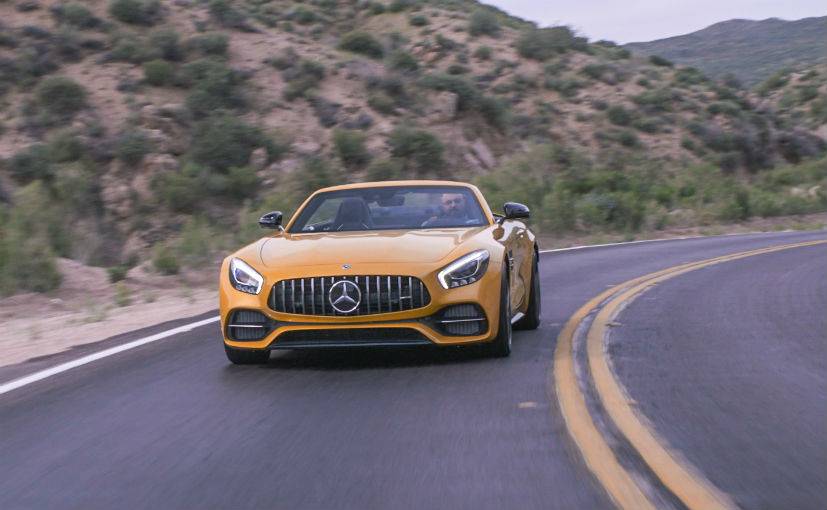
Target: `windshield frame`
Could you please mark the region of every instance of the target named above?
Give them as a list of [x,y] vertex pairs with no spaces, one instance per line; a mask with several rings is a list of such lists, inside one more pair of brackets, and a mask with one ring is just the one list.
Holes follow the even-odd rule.
[[[370,186],[342,188],[317,191],[306,200],[298,211],[294,214],[285,230],[290,235],[345,232],[368,232],[398,230],[416,230],[468,228],[474,228],[491,225],[491,214],[479,192],[475,187],[456,183],[434,184],[396,184],[385,186]],[[468,198],[466,207],[474,209],[475,215],[479,220],[472,223],[457,225],[425,225],[400,227],[393,225],[386,227],[374,225],[367,229],[329,230],[304,230],[306,223],[318,209],[321,201],[336,198],[340,196],[349,197],[356,195],[376,195],[391,190],[413,192],[420,191],[438,194],[451,193],[461,193]],[[301,225],[301,229],[296,228]]]

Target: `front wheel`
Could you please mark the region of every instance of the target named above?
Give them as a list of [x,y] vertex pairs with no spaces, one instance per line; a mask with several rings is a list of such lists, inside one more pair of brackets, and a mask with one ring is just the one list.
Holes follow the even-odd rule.
[[497,336],[488,346],[489,354],[494,357],[506,357],[510,355],[512,343],[512,331],[510,309],[510,293],[507,278],[507,270],[505,266],[502,272],[499,311],[499,323]]
[[227,357],[232,363],[245,365],[254,364],[262,364],[268,361],[270,354],[270,350],[247,350],[237,349],[230,347],[225,344],[225,352]]

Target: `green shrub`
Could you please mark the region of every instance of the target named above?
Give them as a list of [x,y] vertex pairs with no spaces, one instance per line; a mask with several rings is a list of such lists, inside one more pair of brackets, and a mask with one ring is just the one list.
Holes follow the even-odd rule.
[[479,98],[479,110],[488,124],[496,128],[503,129],[508,122],[508,109],[503,101],[497,98],[490,96],[484,95]]
[[781,88],[789,82],[791,70],[789,67],[780,69],[764,81],[758,85],[755,89],[758,93],[764,95],[774,90]]
[[391,96],[383,90],[374,90],[369,93],[368,100],[368,105],[374,110],[380,113],[389,114],[393,114],[396,108],[397,102],[395,98]]
[[558,78],[546,77],[544,81],[544,87],[547,89],[556,91],[565,97],[573,97],[577,95],[580,89],[586,86],[585,83],[571,76],[564,76]]
[[199,215],[188,219],[183,226],[177,238],[173,244],[172,250],[179,259],[187,261],[187,265],[191,267],[203,267],[211,262],[215,248],[214,241],[215,234],[211,231],[208,221]]
[[136,63],[141,61],[140,56],[141,52],[141,48],[137,40],[131,37],[124,37],[117,41],[110,55],[113,60]]
[[637,118],[632,123],[633,127],[638,130],[647,133],[656,133],[659,128],[659,123],[655,119],[647,118]]
[[419,66],[418,62],[414,57],[404,50],[399,49],[391,52],[389,56],[389,68],[393,70],[414,72],[418,70]]
[[712,115],[716,115],[720,114],[725,115],[731,117],[738,117],[741,113],[741,109],[738,105],[728,101],[720,102],[712,103],[707,106],[707,111]]
[[618,132],[616,140],[626,147],[635,147],[639,145],[639,140],[634,132],[626,129],[623,129]]
[[453,75],[467,74],[471,70],[468,68],[460,64],[451,64],[447,69],[448,74]]
[[416,170],[421,174],[431,170],[441,170],[444,165],[442,157],[445,147],[437,135],[424,129],[414,128],[397,127],[390,133],[389,143],[393,157],[405,159],[409,166]]
[[17,191],[12,201],[13,205],[6,214],[0,209],[0,293],[11,294],[23,291],[46,292],[59,287],[63,278],[58,269],[53,242],[55,241],[52,229],[58,227],[64,230],[65,226],[54,220],[60,216],[51,197],[42,182],[36,181]]
[[674,81],[678,86],[686,87],[697,84],[705,83],[708,80],[698,68],[686,66],[688,67],[681,67],[676,70],[674,76]]
[[821,96],[814,100],[810,104],[810,117],[820,123],[827,117],[827,98]]
[[339,39],[338,46],[341,49],[361,54],[374,59],[381,59],[384,55],[384,48],[381,42],[380,42],[367,32],[361,32],[355,31],[346,33]]
[[468,27],[469,34],[476,37],[476,36],[487,35],[493,37],[499,36],[500,26],[498,17],[493,13],[485,9],[476,9],[471,15]]
[[133,298],[130,290],[128,286],[123,283],[119,283],[115,285],[115,289],[116,293],[114,299],[116,305],[120,307],[128,306],[133,303]]
[[241,75],[215,58],[206,58],[195,61],[184,66],[182,76],[182,84],[192,87],[187,100],[188,107],[196,116],[205,116],[216,110],[238,108],[246,103],[240,86],[243,81]]
[[749,192],[742,187],[738,186],[730,189],[727,197],[721,206],[719,213],[719,218],[723,220],[747,220],[751,215],[751,208]]
[[377,2],[371,2],[369,9],[369,13],[373,16],[382,14],[386,12],[386,8],[384,4]]
[[447,37],[440,33],[436,33],[435,40],[437,46],[443,51],[451,51],[456,49],[461,45],[454,40]]
[[178,274],[180,270],[180,265],[178,261],[178,257],[166,245],[159,243],[154,246],[153,253],[152,262],[156,270],[163,275],[171,275]]
[[159,0],[112,0],[109,5],[109,13],[114,17],[120,21],[131,24],[150,25],[154,24],[160,16],[161,10],[161,5]]
[[415,26],[419,27],[424,26],[429,24],[428,20],[425,16],[421,15],[415,15],[410,17],[408,21],[411,26]]
[[149,46],[159,53],[163,59],[170,60],[178,60],[182,57],[179,45],[179,39],[178,35],[174,30],[167,28],[159,28],[149,33],[148,40]]
[[35,90],[35,95],[38,101],[49,113],[61,116],[70,115],[82,109],[85,105],[86,90],[83,86],[66,77],[58,76],[51,76],[43,79]]
[[302,25],[309,25],[317,21],[318,17],[317,13],[313,10],[303,5],[298,5],[285,14],[283,18],[294,21]]
[[480,46],[474,51],[473,56],[480,60],[486,61],[490,59],[492,55],[492,49],[487,46]]
[[8,160],[8,167],[11,174],[14,178],[20,182],[29,182],[40,179],[50,179],[52,176],[52,171],[50,166],[49,149],[45,144],[40,143],[36,143],[23,150],[16,153]]
[[57,135],[54,140],[50,143],[49,148],[50,159],[57,163],[63,163],[78,160],[82,155],[84,150],[83,146],[73,132],[69,130],[64,130]]
[[161,175],[152,183],[161,204],[173,212],[190,213],[197,211],[200,203],[206,196],[206,192],[198,175],[206,171],[196,165],[188,164],[183,169],[170,173]]
[[283,75],[289,86],[283,91],[283,98],[288,101],[292,101],[298,97],[311,98],[315,95],[316,88],[320,82],[324,79],[326,72],[323,64],[306,59],[301,59],[292,63],[285,68]]
[[466,78],[442,74],[429,74],[424,76],[419,80],[419,84],[425,87],[443,91],[449,91],[458,95],[457,110],[462,111],[469,110],[476,106],[481,95],[475,84]]
[[260,180],[254,167],[247,166],[241,167],[230,167],[227,176],[227,195],[239,202],[250,197],[255,195],[260,186]]
[[610,121],[611,122],[616,125],[625,126],[629,124],[632,120],[632,116],[628,110],[624,106],[619,104],[615,104],[608,108],[607,112],[607,116]]
[[674,103],[682,98],[676,91],[666,88],[650,90],[637,95],[629,97],[632,101],[641,106],[648,111],[653,112],[665,112],[672,111],[674,107]]
[[193,145],[190,153],[194,162],[198,164],[226,174],[231,167],[245,167],[249,160],[252,150],[260,146],[266,146],[267,142],[258,128],[246,124],[237,117],[229,114],[219,114],[204,120],[197,124],[193,132]]
[[115,283],[124,280],[130,268],[126,266],[112,266],[107,268],[107,271],[110,283]]
[[129,166],[136,166],[141,162],[144,156],[149,150],[149,143],[144,132],[135,130],[128,132],[121,136],[115,144],[115,153],[118,159]]
[[373,181],[400,180],[406,178],[405,165],[405,160],[401,158],[382,158],[384,159],[375,160],[371,162],[366,171],[366,180]]
[[818,88],[812,84],[807,86],[801,86],[798,91],[798,101],[801,105],[818,97]]
[[225,34],[216,32],[217,33],[208,33],[196,36],[189,40],[188,45],[199,51],[203,55],[215,55],[222,56],[226,54],[229,43],[229,36]]
[[87,28],[94,25],[96,21],[95,17],[86,5],[73,2],[64,6],[62,10],[62,18],[69,24],[78,28]]
[[236,28],[245,31],[255,31],[254,27],[251,27],[246,20],[247,17],[245,13],[237,9],[232,6],[232,0],[210,0],[208,6],[210,14],[214,20],[223,26],[231,28]]
[[413,2],[410,0],[392,0],[389,6],[389,11],[395,13],[400,12],[409,8]]
[[296,177],[295,185],[297,195],[301,197],[306,197],[317,190],[326,187],[339,183],[337,177],[332,173],[326,160],[316,156],[310,156],[305,159],[301,172]]
[[159,59],[143,63],[143,69],[146,81],[151,85],[156,86],[163,86],[172,81],[174,70],[173,66],[168,61]]
[[663,57],[656,55],[649,55],[649,62],[655,66],[666,67],[673,67],[674,63],[667,59]]
[[338,123],[336,116],[342,104],[340,104],[333,102],[318,94],[316,94],[307,98],[313,109],[314,113],[323,127],[332,127]]
[[771,194],[763,192],[756,192],[756,194],[749,200],[756,215],[763,217],[771,217],[778,216],[782,214],[781,206]]
[[366,165],[370,160],[370,154],[365,145],[366,135],[360,131],[356,130],[338,129],[333,133],[333,140],[336,152],[346,167],[357,168]]
[[564,53],[570,50],[579,51],[588,51],[587,39],[582,37],[575,37],[572,31],[567,27],[559,26],[539,29],[531,28],[523,32],[516,42],[518,53],[523,57],[541,61],[545,61],[557,54]]

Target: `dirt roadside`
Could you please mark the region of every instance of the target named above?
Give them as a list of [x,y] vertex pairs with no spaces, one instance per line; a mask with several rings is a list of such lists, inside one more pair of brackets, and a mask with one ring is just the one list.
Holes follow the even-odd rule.
[[[122,282],[110,283],[106,269],[86,266],[73,260],[59,259],[59,268],[65,279],[59,290],[46,294],[27,293],[0,299],[0,319],[3,325],[0,335],[0,367],[16,364],[30,359],[65,351],[75,346],[101,341],[107,338],[171,320],[195,316],[218,308],[217,277],[219,266],[174,276],[158,276],[146,265],[133,268]],[[539,237],[540,249],[548,249],[649,239],[664,239],[740,233],[781,231],[793,227],[801,229],[823,229],[827,221],[827,213],[795,217],[758,219],[736,225],[672,229],[639,235],[634,238],[622,235],[603,235],[552,237]]]

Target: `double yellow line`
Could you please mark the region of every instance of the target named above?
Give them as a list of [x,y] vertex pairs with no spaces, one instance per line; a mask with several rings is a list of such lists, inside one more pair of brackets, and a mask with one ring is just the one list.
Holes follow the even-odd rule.
[[663,484],[690,509],[736,508],[735,502],[718,489],[676,452],[670,451],[662,440],[631,407],[630,399],[610,369],[603,344],[607,326],[627,302],[651,286],[684,273],[723,262],[788,249],[827,243],[825,239],[748,251],[680,265],[634,279],[608,289],[585,304],[572,315],[559,335],[553,363],[553,381],[559,404],[569,432],[580,450],[588,467],[607,491],[617,506],[626,509],[651,509],[655,507],[636,481],[621,465],[592,420],[576,375],[573,348],[575,334],[582,321],[606,300],[612,298],[597,314],[586,336],[586,352],[594,387],[606,412],[620,431]]

